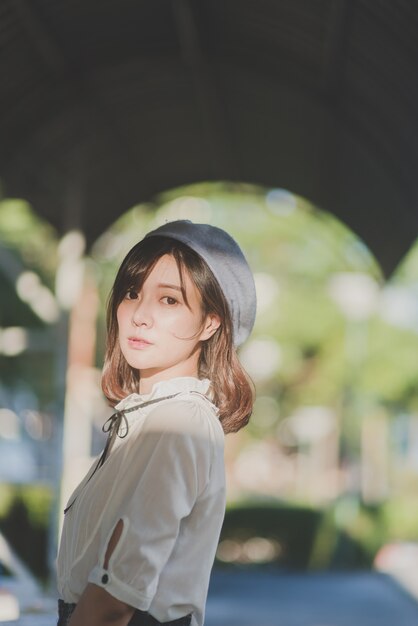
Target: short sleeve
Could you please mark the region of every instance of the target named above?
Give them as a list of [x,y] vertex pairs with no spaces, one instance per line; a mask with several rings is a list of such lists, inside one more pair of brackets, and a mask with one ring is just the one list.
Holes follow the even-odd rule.
[[127,490],[120,512],[115,521],[115,525],[120,518],[123,522],[122,534],[109,562],[107,571],[103,567],[104,558],[111,533],[101,547],[101,561],[89,575],[89,581],[103,587],[116,598],[140,610],[148,610],[156,591],[160,575],[175,545],[183,521],[191,512],[196,501],[209,483],[213,450],[209,417],[199,401],[189,400],[178,400],[160,405],[149,413],[140,432],[132,443],[132,447],[125,460],[121,488]]

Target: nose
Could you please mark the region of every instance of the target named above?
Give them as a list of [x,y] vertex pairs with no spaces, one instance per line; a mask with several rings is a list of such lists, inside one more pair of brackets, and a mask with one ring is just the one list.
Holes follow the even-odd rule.
[[137,302],[132,314],[132,324],[135,326],[151,326],[153,321],[152,313],[150,305],[146,303],[144,298],[138,297]]

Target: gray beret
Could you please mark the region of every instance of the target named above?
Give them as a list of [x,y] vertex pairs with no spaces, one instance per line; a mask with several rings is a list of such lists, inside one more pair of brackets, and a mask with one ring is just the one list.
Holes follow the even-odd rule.
[[254,324],[256,312],[256,293],[253,275],[241,249],[233,238],[225,231],[212,225],[194,223],[189,220],[178,220],[168,223],[148,233],[145,237],[158,236],[166,236],[182,242],[191,248],[204,259],[216,278],[224,294],[229,305],[233,326],[233,341],[235,346],[241,345],[249,336]]

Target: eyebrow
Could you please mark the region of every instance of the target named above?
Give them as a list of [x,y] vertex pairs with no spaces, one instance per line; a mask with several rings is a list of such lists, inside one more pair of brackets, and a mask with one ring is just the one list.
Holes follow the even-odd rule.
[[181,287],[177,286],[178,285],[170,284],[161,283],[157,285],[159,286],[157,287],[164,288],[169,288],[174,289],[181,292],[182,291]]

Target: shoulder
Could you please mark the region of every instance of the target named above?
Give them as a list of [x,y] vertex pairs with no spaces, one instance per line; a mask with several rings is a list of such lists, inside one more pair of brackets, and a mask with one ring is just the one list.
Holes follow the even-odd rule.
[[223,432],[218,416],[218,412],[215,406],[207,399],[200,394],[194,393],[186,393],[157,404],[149,411],[144,423],[144,431],[151,431],[168,432],[198,436],[204,435],[218,438]]

